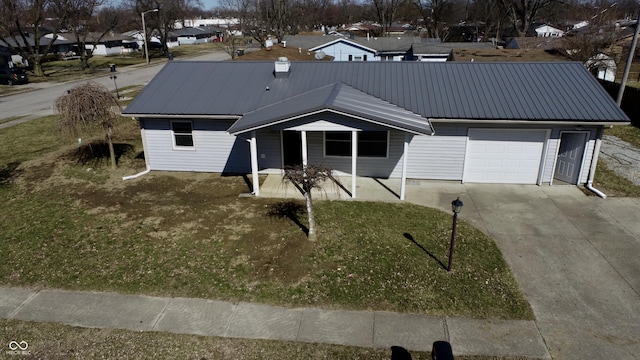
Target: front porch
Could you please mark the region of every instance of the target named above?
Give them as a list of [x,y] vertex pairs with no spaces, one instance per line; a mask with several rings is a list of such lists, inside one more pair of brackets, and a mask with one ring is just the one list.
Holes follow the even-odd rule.
[[[400,201],[401,184],[402,179],[397,178],[385,179],[365,177],[355,177],[357,200],[362,201],[380,201],[389,202]],[[304,199],[302,192],[296,188],[293,184],[283,180],[283,175],[279,174],[269,174],[260,187],[259,197]],[[311,196],[315,199],[332,200],[348,200],[352,199],[352,178],[350,174],[345,176],[335,176],[333,181],[329,180],[322,191],[314,189]],[[407,180],[407,185],[420,184],[418,182]]]

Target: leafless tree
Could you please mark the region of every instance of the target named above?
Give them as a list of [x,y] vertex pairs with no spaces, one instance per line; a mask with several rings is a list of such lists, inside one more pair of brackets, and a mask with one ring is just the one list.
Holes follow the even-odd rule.
[[419,10],[424,22],[427,27],[428,34],[430,38],[441,38],[442,32],[448,21],[453,20],[449,17],[454,14],[454,7],[455,3],[451,0],[413,0],[414,6]]
[[561,0],[499,0],[498,4],[507,15],[519,36],[524,36],[528,30],[531,23],[535,20],[538,13],[541,9],[552,3]]
[[[57,3],[54,1],[65,1],[63,0],[0,0],[0,44],[8,47],[29,61],[33,68],[34,73],[38,76],[43,76],[42,61],[42,56],[48,53],[57,37],[61,27],[67,18],[65,13],[56,18],[47,17]],[[49,33],[53,34],[51,38],[43,41],[43,36]],[[43,31],[45,25],[50,26],[52,31]]]
[[478,23],[484,24],[485,42],[487,37],[488,38],[494,37],[495,39],[500,40],[501,36],[502,25],[508,23],[509,19],[503,9],[499,5],[500,0],[476,0],[468,4],[467,13],[468,13],[467,20],[477,24]]
[[314,215],[312,197],[312,189],[322,189],[326,180],[332,177],[332,169],[326,166],[317,164],[308,164],[306,165],[298,165],[285,168],[284,180],[292,183],[301,190],[305,198],[307,210],[309,227],[308,228],[308,238],[313,241],[316,240],[316,232]]
[[620,16],[615,3],[607,4],[602,2],[598,7],[588,4],[581,4],[579,3],[574,5],[574,13],[587,20],[587,25],[578,29],[572,30],[566,33],[562,40],[562,47],[561,51],[570,59],[581,62],[593,73],[597,72],[600,67],[608,67],[608,62],[614,61],[620,63],[619,54],[615,54],[614,47],[621,31],[615,23]]
[[145,15],[145,23],[147,33],[143,34],[147,42],[149,41],[152,33],[156,32],[159,36],[161,41],[163,54],[168,54],[168,49],[167,44],[169,37],[169,33],[174,30],[176,21],[183,21],[194,14],[196,9],[202,7],[201,0],[128,0],[132,9],[139,15],[139,25],[141,28],[141,13],[149,10],[158,9],[158,12],[151,12]]
[[108,144],[112,168],[116,169],[116,161],[112,138],[115,126],[117,121],[120,116],[120,107],[117,98],[103,85],[93,82],[88,82],[76,86],[54,101],[54,107],[60,115],[58,122],[58,127],[63,135],[76,137],[77,136],[98,129],[105,131],[105,137]]
[[388,30],[396,19],[396,15],[399,7],[403,0],[371,0],[377,19],[382,27],[382,35],[386,37]]
[[[71,32],[77,45],[81,63],[82,70],[89,68],[89,59],[93,56],[93,51],[99,42],[118,24],[119,17],[119,13],[108,8],[101,8],[105,5],[105,0],[66,0],[60,1],[56,7],[56,12],[60,18],[64,17],[66,20],[64,24],[67,30]],[[93,44],[93,47],[87,48],[87,44]],[[99,11],[102,16],[97,17]]]

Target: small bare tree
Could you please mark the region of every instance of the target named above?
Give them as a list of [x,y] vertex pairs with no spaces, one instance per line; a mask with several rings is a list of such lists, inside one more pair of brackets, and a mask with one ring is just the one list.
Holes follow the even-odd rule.
[[117,98],[103,85],[93,82],[88,82],[74,87],[65,94],[56,99],[53,106],[60,115],[58,122],[58,126],[63,135],[76,137],[81,134],[97,129],[106,131],[106,140],[108,144],[112,168],[116,169],[116,161],[112,138],[116,122],[120,115],[120,107]]
[[316,233],[312,199],[312,195],[311,194],[313,189],[322,189],[325,181],[326,180],[331,177],[332,169],[326,166],[317,164],[310,164],[306,165],[297,165],[289,167],[285,167],[285,171],[284,180],[292,183],[301,190],[305,198],[308,216],[308,236],[309,240],[314,241],[316,240]]

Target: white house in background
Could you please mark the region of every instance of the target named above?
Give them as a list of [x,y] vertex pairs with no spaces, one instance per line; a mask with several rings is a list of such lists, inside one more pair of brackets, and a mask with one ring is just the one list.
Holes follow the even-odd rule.
[[539,37],[561,37],[564,35],[564,31],[561,30],[548,25],[543,25],[536,28],[535,27],[536,36]]
[[453,52],[447,43],[442,44],[425,42],[421,38],[413,37],[352,37],[348,38],[340,36],[309,36],[289,35],[284,37],[287,46],[326,54],[332,56],[335,61],[360,61],[364,62],[377,61],[430,61],[434,62],[443,61],[453,60]]
[[174,25],[175,29],[180,29],[184,27],[194,27],[192,28],[203,26],[213,26],[227,28],[236,26],[240,24],[239,18],[210,18],[208,19],[185,19],[184,21],[180,20],[176,21]]
[[595,76],[599,79],[611,82],[615,81],[617,70],[617,66],[613,58],[605,54],[601,53],[588,60],[585,64],[585,66],[590,69],[591,69]]

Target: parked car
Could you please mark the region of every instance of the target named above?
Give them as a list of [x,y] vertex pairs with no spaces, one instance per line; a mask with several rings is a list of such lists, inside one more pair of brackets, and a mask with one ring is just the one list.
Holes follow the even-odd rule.
[[9,85],[20,84],[24,84],[28,83],[28,78],[26,73],[22,69],[13,67],[15,68],[0,68],[0,83]]

